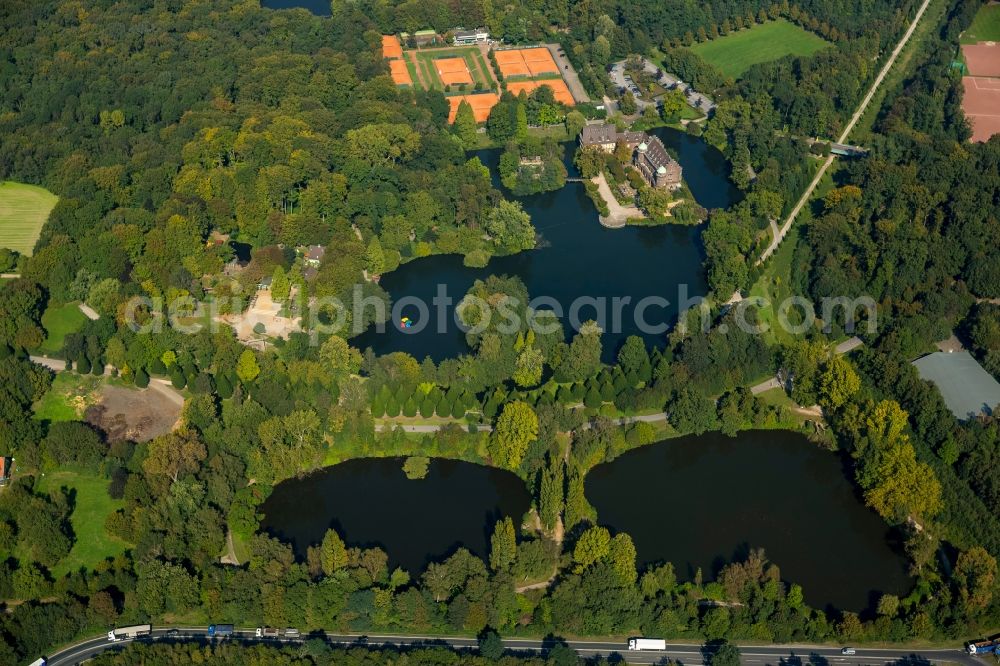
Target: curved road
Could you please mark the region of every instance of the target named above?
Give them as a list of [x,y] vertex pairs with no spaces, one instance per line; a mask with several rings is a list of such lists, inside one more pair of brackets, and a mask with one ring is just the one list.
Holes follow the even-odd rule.
[[[912,22],[896,46],[846,127],[836,142],[840,144],[845,144],[850,133],[863,115],[882,82],[889,72],[901,52],[908,42],[929,4],[930,0],[924,0],[918,10]],[[790,228],[796,217],[809,200],[812,194],[827,170],[833,162],[834,156],[832,153],[823,163],[810,184],[776,235],[757,261],[758,265],[764,262],[778,247]]]
[[[842,656],[839,648],[813,645],[751,646],[740,646],[742,664],[759,666],[798,662],[829,666],[859,666],[865,664],[887,664],[904,661],[911,663],[954,663],[969,666],[985,666],[985,662],[969,655],[962,649],[901,650],[897,649],[859,648],[854,656]],[[666,650],[629,653],[622,642],[568,641],[568,645],[577,651],[582,658],[589,658],[617,654],[626,658],[629,663],[644,664],[663,663],[668,659],[690,666],[701,666],[705,655],[701,644],[668,644]],[[382,647],[421,646],[441,646],[457,649],[477,648],[477,640],[466,637],[384,635],[362,635],[327,633],[311,635],[302,639],[268,639],[268,642],[299,642],[306,638],[323,637],[332,644]],[[81,641],[53,654],[48,660],[49,666],[69,666],[81,663],[109,649],[121,649],[128,641],[108,642],[106,634]],[[139,641],[207,641],[207,629],[202,627],[156,627],[151,635]],[[509,651],[535,653],[546,652],[553,646],[553,642],[530,639],[506,639],[502,642]],[[234,639],[249,643],[264,640],[255,638],[254,629],[238,629]]]

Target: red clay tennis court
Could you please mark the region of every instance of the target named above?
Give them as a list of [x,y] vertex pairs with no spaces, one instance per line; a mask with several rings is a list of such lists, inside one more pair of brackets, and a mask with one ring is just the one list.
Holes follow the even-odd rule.
[[463,57],[450,57],[446,58],[440,58],[432,60],[439,78],[444,85],[472,84],[473,80]]
[[978,77],[1000,77],[1000,44],[988,42],[971,45],[963,45],[961,49],[970,75]]
[[573,106],[575,101],[566,84],[562,79],[550,79],[552,80],[507,82],[507,89],[516,96],[523,90],[529,95],[536,89],[541,86],[546,85],[552,88],[555,100],[567,106]]
[[398,85],[414,85],[404,60],[394,59],[389,61],[392,79]]
[[401,44],[398,38],[394,35],[382,35],[382,47],[383,57],[389,59],[397,59],[402,58],[403,54]]
[[1000,78],[974,77],[963,77],[964,95],[962,105],[963,110],[970,123],[972,130],[971,141],[986,141],[995,134],[1000,134]]
[[532,77],[547,74],[558,74],[559,70],[557,65],[554,60],[550,51],[546,48],[539,47],[537,48],[522,49],[520,52],[526,65],[530,72]]
[[448,122],[453,123],[455,119],[459,105],[463,100],[468,102],[472,108],[475,119],[477,123],[485,122],[488,118],[491,109],[498,103],[499,99],[498,95],[491,93],[484,93],[482,94],[451,96],[447,98],[450,104],[450,108]]
[[519,77],[527,77],[531,75],[531,71],[523,59],[518,51],[497,51],[496,56],[497,66],[504,78]]

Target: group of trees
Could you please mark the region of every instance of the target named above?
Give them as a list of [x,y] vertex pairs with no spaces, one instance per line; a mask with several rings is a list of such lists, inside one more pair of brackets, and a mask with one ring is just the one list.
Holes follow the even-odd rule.
[[544,140],[527,136],[522,139],[508,142],[500,158],[499,171],[502,184],[514,194],[519,196],[561,189],[565,185],[567,173],[563,160],[563,147],[551,140]]

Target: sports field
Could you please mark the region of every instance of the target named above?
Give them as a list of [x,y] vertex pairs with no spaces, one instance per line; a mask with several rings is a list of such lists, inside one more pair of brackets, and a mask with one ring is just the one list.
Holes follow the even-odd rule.
[[41,229],[59,198],[43,188],[7,181],[0,184],[0,246],[15,250],[26,255],[30,255],[39,236]]
[[447,86],[449,85],[472,84],[473,80],[468,67],[465,62],[464,58],[458,57],[450,57],[446,58],[439,58],[434,60],[435,69],[438,76],[442,83]]
[[406,63],[400,59],[394,59],[389,61],[391,75],[394,82],[398,85],[412,86],[413,82]]
[[463,100],[468,102],[472,108],[475,120],[478,124],[484,122],[488,119],[491,109],[499,102],[499,97],[494,93],[481,93],[472,95],[455,95],[447,97],[450,106],[448,122],[453,123],[457,114],[458,107]]
[[394,35],[382,35],[382,45],[383,57],[387,59],[401,59],[403,56],[402,47],[398,38]]
[[783,19],[778,19],[740,31],[706,42],[695,45],[691,49],[726,75],[737,78],[753,65],[778,59],[789,55],[802,56],[810,55],[830,45],[825,40]]
[[986,4],[979,9],[970,26],[961,36],[961,43],[972,44],[987,41],[1000,42],[1000,4]]
[[575,101],[565,82],[561,78],[557,79],[520,81],[511,81],[506,84],[508,91],[515,95],[519,95],[523,91],[529,95],[536,89],[542,86],[549,86],[552,90],[556,101],[567,106],[574,106]]
[[972,45],[961,45],[962,56],[965,61],[969,74],[973,76],[994,77],[1000,77],[1000,44],[992,43],[980,43]]
[[[419,79],[433,89],[443,90],[447,84],[456,87],[463,83],[470,89],[474,88],[485,90],[490,89],[492,81],[487,65],[479,49],[475,47],[457,47],[455,48],[440,48],[421,50],[409,53],[415,53]],[[463,61],[465,72],[461,71]]]
[[549,75],[559,76],[559,70],[549,50],[543,47],[520,49],[507,49],[494,51],[494,55],[498,68],[505,79],[520,77],[526,77],[537,78]]
[[967,76],[962,79],[964,90],[962,108],[970,123],[972,131],[971,141],[987,141],[995,134],[1000,134],[1000,78],[976,77]]

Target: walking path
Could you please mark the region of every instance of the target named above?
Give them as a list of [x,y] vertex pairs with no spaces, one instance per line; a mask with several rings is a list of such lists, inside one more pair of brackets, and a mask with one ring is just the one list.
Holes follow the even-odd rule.
[[613,228],[620,228],[625,226],[629,218],[644,218],[645,216],[640,209],[634,206],[624,206],[618,202],[613,193],[602,172],[592,179],[592,182],[597,184],[600,195],[607,205],[610,212],[607,217],[603,216],[599,217],[601,224],[606,227]]
[[[183,395],[175,388],[169,380],[154,377],[150,377],[148,388],[159,393],[164,397],[175,404],[179,405],[183,405],[184,401]],[[35,356],[33,355],[29,357],[31,361],[48,368],[55,372],[62,372],[66,370],[66,363],[64,360],[41,356]],[[104,369],[104,376],[110,376],[113,368],[111,365],[106,365]]]
[[79,310],[89,319],[93,321],[99,320],[100,316],[95,310],[85,303],[81,302],[78,306]]
[[220,558],[220,562],[223,564],[234,565],[238,566],[240,563],[236,555],[233,543],[232,535],[231,531],[227,529],[226,539],[227,553]]
[[[908,42],[929,4],[931,0],[924,0],[907,30],[895,48],[847,125],[835,143],[845,144],[851,132],[866,110],[882,82],[888,74],[899,55]],[[790,213],[784,224],[757,261],[758,265],[766,261],[777,248],[788,232],[797,216],[810,199],[813,193],[833,161],[835,156],[832,154],[826,158],[810,184]]]

